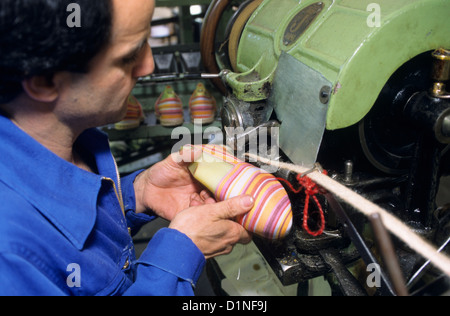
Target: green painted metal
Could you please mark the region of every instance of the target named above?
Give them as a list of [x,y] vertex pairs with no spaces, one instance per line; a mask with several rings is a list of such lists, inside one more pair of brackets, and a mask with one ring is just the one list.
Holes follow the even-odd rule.
[[[265,0],[252,16],[244,29],[238,51],[237,73],[228,74],[227,80],[237,97],[249,102],[268,98],[271,85],[281,52],[286,52],[301,62],[317,71],[333,84],[333,90],[330,98],[327,119],[327,129],[333,130],[348,127],[360,121],[370,110],[388,79],[401,65],[419,54],[442,47],[450,48],[450,0],[323,0],[323,9],[296,42],[286,46],[284,36],[294,17],[307,7],[320,2],[312,0]],[[380,10],[380,27],[372,24],[375,11],[368,5],[377,4]]]

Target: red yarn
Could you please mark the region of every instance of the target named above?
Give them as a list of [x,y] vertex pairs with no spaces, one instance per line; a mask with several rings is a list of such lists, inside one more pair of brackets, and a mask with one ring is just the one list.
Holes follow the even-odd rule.
[[[325,218],[323,209],[321,205],[316,196],[317,194],[322,193],[317,184],[312,181],[309,177],[299,174],[296,178],[300,186],[298,189],[295,189],[291,183],[286,180],[282,178],[277,179],[283,182],[296,194],[300,193],[304,189],[306,194],[305,205],[303,215],[303,229],[309,234],[314,237],[322,235],[325,229]],[[316,231],[312,231],[308,225],[309,213],[309,203],[311,196],[316,204],[318,208],[320,217],[320,228]],[[323,171],[324,175],[328,172]]]

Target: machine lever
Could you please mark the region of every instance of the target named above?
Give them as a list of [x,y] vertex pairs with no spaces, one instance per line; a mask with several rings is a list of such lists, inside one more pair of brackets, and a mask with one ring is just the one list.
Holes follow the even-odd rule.
[[[356,229],[348,216],[340,204],[336,199],[331,193],[326,193],[325,196],[331,208],[335,213],[343,225],[347,233],[364,261],[367,265],[371,264],[375,264],[379,267],[381,267],[372,253],[365,243],[363,239]],[[388,296],[396,296],[394,291],[384,272],[380,268],[379,272],[381,281],[381,286],[380,290],[383,295]]]
[[222,78],[230,71],[226,70],[222,70],[221,72],[216,74],[206,73],[175,73],[159,74],[155,74],[145,77],[140,78],[138,81],[139,84],[142,84],[158,82],[159,83],[164,82],[168,82],[184,80],[194,80],[209,79]]
[[339,255],[338,250],[334,249],[325,249],[318,251],[325,262],[333,271],[340,285],[340,290],[347,296],[367,296],[367,293],[362,286],[350,272],[345,266],[340,259]]
[[405,284],[405,280],[402,273],[390,236],[382,221],[381,217],[377,212],[369,217],[374,234],[377,242],[378,248],[381,254],[385,265],[387,269],[395,290],[398,296],[409,296],[409,294]]

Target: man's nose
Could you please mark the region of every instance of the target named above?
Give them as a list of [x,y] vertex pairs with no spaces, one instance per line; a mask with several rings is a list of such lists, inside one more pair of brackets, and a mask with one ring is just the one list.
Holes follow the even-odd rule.
[[147,45],[145,49],[145,53],[140,64],[137,67],[134,72],[133,77],[138,78],[142,77],[147,76],[153,73],[155,69],[155,65],[151,47],[149,46],[151,45]]

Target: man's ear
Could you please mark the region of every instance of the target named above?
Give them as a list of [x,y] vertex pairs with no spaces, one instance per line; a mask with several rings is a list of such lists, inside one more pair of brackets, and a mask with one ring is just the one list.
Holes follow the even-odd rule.
[[32,99],[37,101],[50,103],[54,101],[58,98],[59,93],[57,87],[54,83],[53,76],[35,76],[33,77],[22,81],[22,86],[26,94]]

